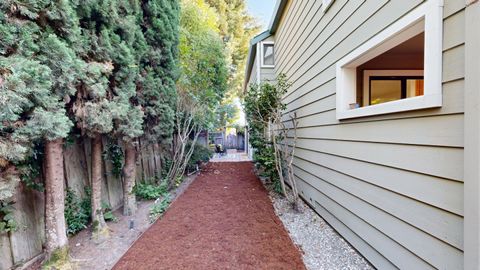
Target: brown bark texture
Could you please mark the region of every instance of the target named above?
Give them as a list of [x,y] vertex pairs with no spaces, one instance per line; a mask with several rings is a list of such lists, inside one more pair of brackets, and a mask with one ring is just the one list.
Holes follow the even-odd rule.
[[64,214],[64,176],[63,153],[63,139],[58,139],[51,141],[47,141],[45,145],[45,227],[46,241],[45,245],[47,261],[50,257],[57,250],[65,248],[68,246],[68,240],[66,232],[66,224]]
[[92,222],[94,226],[94,233],[101,231],[106,227],[106,223],[104,219],[102,208],[101,200],[102,188],[102,143],[101,136],[102,135],[98,134],[93,138],[91,147],[92,147],[91,153],[92,165],[92,181],[91,185],[92,191],[91,195],[92,215]]
[[125,162],[123,170],[123,190],[124,194],[123,199],[124,199],[123,210],[123,215],[128,216],[134,215],[136,211],[136,200],[135,195],[133,189],[135,185],[136,167],[136,150],[134,145],[130,142],[126,143],[125,150]]

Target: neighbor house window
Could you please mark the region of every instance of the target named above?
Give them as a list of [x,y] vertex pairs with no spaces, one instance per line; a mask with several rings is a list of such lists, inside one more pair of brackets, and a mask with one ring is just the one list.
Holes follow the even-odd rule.
[[442,105],[441,77],[442,63],[442,9],[440,0],[428,0],[350,53],[337,63],[337,119],[343,119],[437,107]]
[[274,67],[275,63],[274,52],[274,43],[272,42],[262,42],[262,67]]

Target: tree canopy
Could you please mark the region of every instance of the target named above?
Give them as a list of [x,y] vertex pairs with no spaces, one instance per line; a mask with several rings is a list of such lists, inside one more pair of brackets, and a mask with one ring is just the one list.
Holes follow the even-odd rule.
[[239,95],[243,78],[244,63],[248,50],[248,42],[258,29],[251,17],[246,14],[244,0],[45,0],[2,0],[0,4],[0,205],[9,204],[19,180],[34,181],[32,185],[26,182],[26,188],[43,184],[45,193],[45,227],[47,260],[59,249],[63,258],[68,258],[68,240],[64,231],[65,184],[64,149],[73,142],[89,146],[89,179],[92,219],[95,228],[103,220],[101,203],[103,168],[102,159],[106,159],[103,139],[108,139],[108,144],[115,144],[118,153],[123,158],[116,163],[117,175],[123,182],[124,215],[135,213],[135,195],[132,190],[135,184],[138,151],[147,144],[160,144],[165,156],[180,157],[175,179],[182,176],[201,130],[223,127],[238,112],[232,101]]
[[219,33],[225,43],[226,57],[228,72],[228,90],[225,96],[222,100],[221,105],[217,111],[216,121],[214,125],[216,129],[223,129],[228,126],[234,124],[238,117],[239,109],[238,100],[243,99],[243,85],[245,76],[246,60],[248,53],[250,41],[260,30],[258,23],[246,12],[246,5],[244,0],[205,0],[208,5],[215,9],[218,17],[218,25]]
[[219,33],[218,18],[214,9],[207,5],[203,0],[189,1],[184,0],[182,3],[182,9],[180,35],[180,63],[181,75],[178,82],[178,92],[183,98],[190,99],[193,106],[198,107],[196,121],[202,121],[206,124],[211,123],[215,117],[215,113],[219,106],[227,91],[227,83],[228,75],[226,59],[225,45]]
[[[73,124],[67,115],[66,106],[70,101],[82,76],[83,63],[77,56],[72,46],[79,38],[79,24],[73,11],[75,7],[72,3],[65,1],[32,1],[18,3],[14,1],[3,1],[0,5],[0,93],[0,156],[2,171],[2,178],[18,179],[18,174],[12,169],[5,169],[24,160],[32,154],[33,144],[36,140],[53,140],[67,136]],[[50,12],[44,12],[47,7]]]

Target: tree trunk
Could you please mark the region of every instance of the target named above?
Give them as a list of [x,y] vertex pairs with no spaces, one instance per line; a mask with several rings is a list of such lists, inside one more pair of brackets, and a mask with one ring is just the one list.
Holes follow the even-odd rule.
[[123,197],[124,201],[123,207],[123,215],[127,216],[134,215],[136,211],[136,200],[135,195],[133,189],[135,185],[136,167],[136,150],[131,142],[127,142],[125,152],[125,164],[123,170],[123,189],[124,195]]
[[279,147],[276,140],[276,135],[274,134],[270,134],[270,137],[273,144],[272,146],[274,149],[274,153],[275,163],[280,182],[281,184],[283,194],[288,200],[288,195],[286,190],[285,181],[283,175],[283,168],[282,164],[280,150],[277,148]]
[[46,251],[46,261],[62,259],[68,260],[68,240],[66,232],[66,224],[64,214],[64,176],[63,153],[63,139],[57,139],[52,141],[46,141],[45,148],[45,231],[46,241],[45,245]]
[[92,187],[91,200],[92,214],[93,234],[93,238],[96,239],[102,238],[108,236],[108,230],[103,214],[101,198],[102,190],[101,192],[102,184],[102,140],[100,134],[96,134],[92,140],[91,148],[92,178],[91,189]]

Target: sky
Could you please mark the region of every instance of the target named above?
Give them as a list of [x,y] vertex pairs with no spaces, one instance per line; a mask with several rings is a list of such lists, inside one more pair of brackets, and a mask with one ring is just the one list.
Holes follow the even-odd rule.
[[275,8],[276,0],[247,0],[247,4],[248,10],[250,14],[257,18],[262,25],[263,26],[263,30],[266,30],[270,22],[274,8]]
[[[266,30],[268,28],[277,0],[247,0],[247,7],[249,14],[255,17],[262,26],[262,30]],[[246,124],[245,117],[239,98],[238,97],[235,101],[236,106],[240,108],[239,117],[236,123],[242,126]]]

